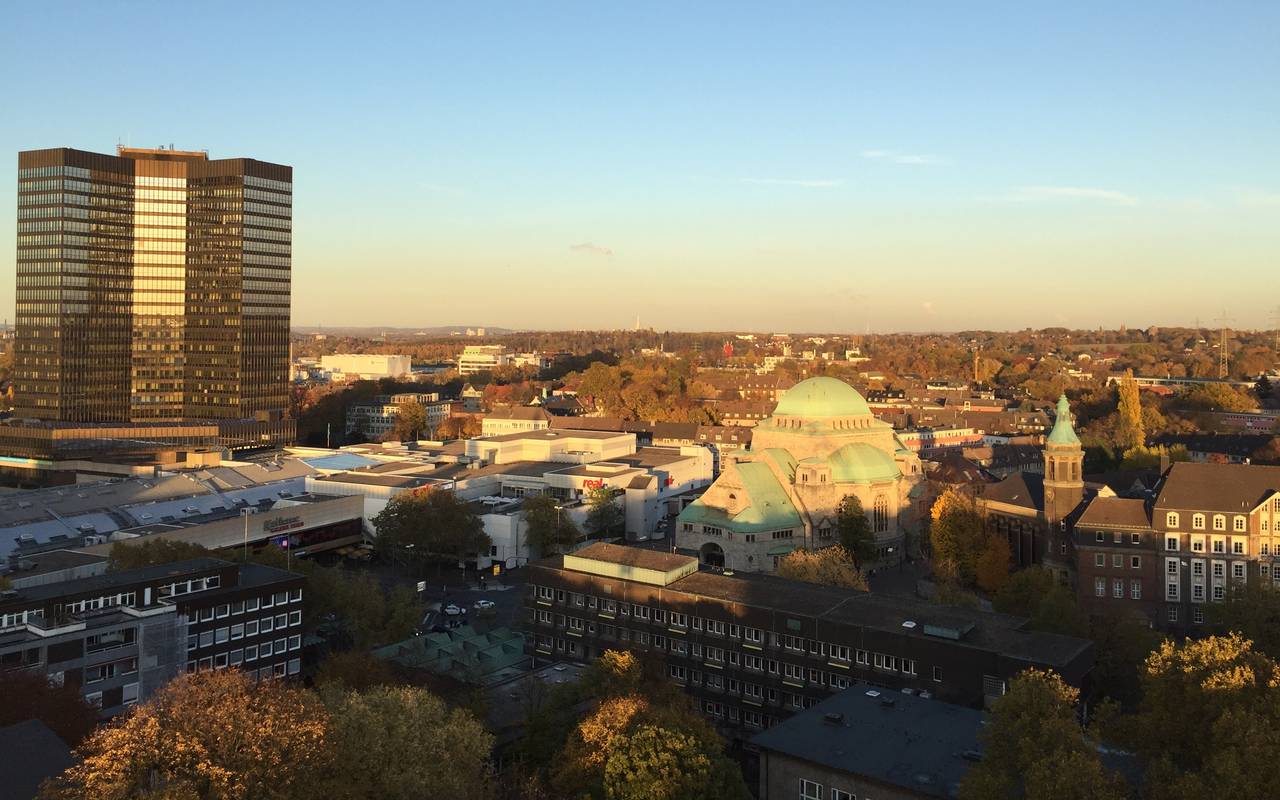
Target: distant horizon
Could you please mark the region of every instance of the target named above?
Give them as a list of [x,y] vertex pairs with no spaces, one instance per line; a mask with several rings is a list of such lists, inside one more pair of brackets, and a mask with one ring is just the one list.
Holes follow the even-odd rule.
[[[1240,329],[1276,328],[1274,284],[1280,248],[1280,47],[1280,4],[1253,2],[1141,4],[870,6],[820,1],[798,7],[729,3],[624,5],[557,2],[490,6],[418,4],[355,9],[347,5],[223,4],[217,10],[141,1],[122,14],[115,3],[8,7],[0,34],[0,72],[13,123],[0,129],[0,180],[0,315],[12,319],[16,244],[16,152],[63,146],[110,154],[119,143],[208,151],[211,158],[253,158],[294,167],[293,309],[300,324],[423,326],[434,316],[500,319],[519,329],[627,329],[635,323],[669,330],[728,329],[887,331],[1115,327],[1140,314],[1210,326],[1224,311]],[[48,32],[75,48],[50,59]]]

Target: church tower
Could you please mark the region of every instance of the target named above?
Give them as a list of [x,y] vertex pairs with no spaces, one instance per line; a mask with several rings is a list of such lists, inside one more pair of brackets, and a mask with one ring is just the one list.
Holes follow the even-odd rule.
[[1044,512],[1050,530],[1055,532],[1061,530],[1061,523],[1082,503],[1084,491],[1083,473],[1083,449],[1073,427],[1068,400],[1064,393],[1058,401],[1055,424],[1046,442],[1044,453]]

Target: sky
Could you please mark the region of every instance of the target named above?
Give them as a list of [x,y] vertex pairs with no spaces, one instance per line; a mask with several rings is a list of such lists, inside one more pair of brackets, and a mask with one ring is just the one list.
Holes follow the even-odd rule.
[[[1210,324],[1224,313],[1239,327],[1271,327],[1280,293],[1280,2],[1025,3],[477,2],[268,3],[14,2],[0,6],[0,152],[8,151],[7,185],[15,187],[17,151],[62,146],[109,153],[118,144],[209,150],[211,157],[253,157],[294,167],[293,324],[419,327],[454,324],[553,329],[648,328],[843,332]],[[12,316],[16,191],[0,192],[0,313]]]

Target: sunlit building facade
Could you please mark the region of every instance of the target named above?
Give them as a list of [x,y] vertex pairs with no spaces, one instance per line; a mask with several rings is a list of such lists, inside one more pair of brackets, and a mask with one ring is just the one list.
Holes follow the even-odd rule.
[[57,422],[104,423],[194,420],[278,420],[287,406],[290,302],[292,167],[246,159],[210,160],[205,152],[119,148],[115,156],[61,148],[19,153],[15,376],[17,416]]

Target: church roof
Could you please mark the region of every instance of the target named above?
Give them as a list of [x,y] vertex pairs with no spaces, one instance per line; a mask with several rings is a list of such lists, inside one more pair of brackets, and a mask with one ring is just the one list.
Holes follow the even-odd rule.
[[1080,445],[1080,441],[1075,432],[1072,424],[1069,403],[1064,393],[1058,400],[1055,423],[1047,441],[1053,444]]
[[751,533],[801,527],[803,523],[799,514],[767,463],[759,462],[740,462],[734,465],[742,483],[749,504],[735,515],[728,514],[725,510],[707,505],[700,499],[692,503],[681,512],[678,519],[680,523],[693,523],[728,527],[737,532]]
[[851,386],[837,379],[828,377],[814,377],[798,383],[784,394],[774,411],[774,415],[815,418],[859,416],[871,415],[871,411],[864,397]]
[[838,483],[868,483],[895,480],[901,476],[901,472],[893,458],[880,449],[865,443],[851,443],[838,449],[827,458],[832,470],[832,479]]
[[995,502],[1025,508],[1033,511],[1044,512],[1044,499],[1043,476],[1038,474],[1022,472],[1011,475],[1003,480],[986,488],[982,495],[982,502]]

